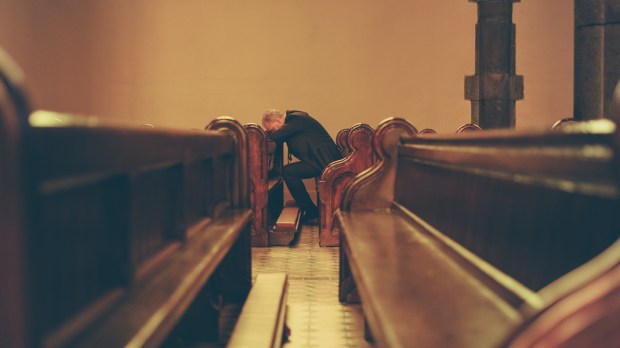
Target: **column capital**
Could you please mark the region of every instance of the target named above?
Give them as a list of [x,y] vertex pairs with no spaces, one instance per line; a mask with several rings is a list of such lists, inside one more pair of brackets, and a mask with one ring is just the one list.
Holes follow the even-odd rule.
[[480,100],[505,100],[514,101],[523,99],[524,96],[523,79],[522,75],[487,73],[486,74],[465,76],[465,99],[473,101]]

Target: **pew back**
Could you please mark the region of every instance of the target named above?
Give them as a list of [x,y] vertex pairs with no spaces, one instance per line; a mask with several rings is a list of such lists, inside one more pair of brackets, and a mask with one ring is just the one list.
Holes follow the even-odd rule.
[[248,138],[249,160],[250,197],[253,214],[252,233],[252,246],[268,246],[270,227],[274,225],[283,207],[284,191],[283,181],[281,175],[283,164],[283,144],[269,141],[266,133],[259,125],[250,123],[244,126]]
[[586,132],[570,136],[566,134],[524,135],[498,132],[456,137],[436,135],[405,138],[398,150],[398,165],[395,184],[395,200],[457,242],[532,289],[538,290],[601,252],[618,238],[618,200],[614,138],[612,133],[594,134]]

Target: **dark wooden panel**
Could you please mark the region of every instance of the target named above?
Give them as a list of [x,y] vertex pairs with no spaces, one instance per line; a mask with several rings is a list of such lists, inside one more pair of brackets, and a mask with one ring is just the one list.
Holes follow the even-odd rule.
[[249,157],[248,169],[251,189],[250,198],[253,215],[252,246],[269,246],[269,239],[268,235],[270,228],[276,221],[283,207],[283,182],[281,176],[283,164],[283,144],[270,141],[262,128],[256,124],[248,124],[243,127],[247,133]]
[[30,222],[33,233],[28,235],[30,245],[28,258],[30,259],[32,270],[30,277],[32,295],[36,300],[36,331],[49,330],[70,317],[114,289],[127,284],[129,267],[128,253],[127,204],[127,184],[121,177],[94,185],[58,192],[40,199],[30,206],[33,218]]
[[513,181],[508,179],[460,171],[402,159],[399,164],[395,190],[396,200],[450,237],[532,289],[538,290],[596,255],[618,238],[616,211],[620,208],[616,199],[576,194],[572,192],[559,191],[542,185],[538,186]]

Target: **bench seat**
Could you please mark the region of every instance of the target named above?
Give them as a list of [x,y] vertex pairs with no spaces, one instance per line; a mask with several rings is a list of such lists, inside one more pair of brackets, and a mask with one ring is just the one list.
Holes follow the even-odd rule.
[[[519,297],[535,296],[517,283],[500,285],[497,280],[504,276],[490,265],[484,265],[489,274],[472,274],[484,262],[472,255],[463,254],[448,240],[432,232],[421,222],[417,223],[402,213],[391,210],[338,212],[345,241],[342,246],[348,257],[349,265],[364,307],[364,314],[373,330],[374,338],[390,347],[496,347],[521,323],[521,316],[515,305],[524,302]],[[484,289],[488,287],[504,287],[503,291]],[[467,267],[467,263],[476,264],[476,267]],[[507,293],[503,299],[498,293]],[[441,301],[448,296],[451,301]]]

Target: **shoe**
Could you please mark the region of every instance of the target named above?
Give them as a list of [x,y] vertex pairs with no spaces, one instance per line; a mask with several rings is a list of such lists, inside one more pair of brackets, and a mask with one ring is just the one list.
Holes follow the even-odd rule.
[[319,218],[318,214],[312,214],[305,211],[302,217],[302,223],[306,224],[307,225],[318,225],[319,223]]
[[311,226],[315,226],[319,225],[319,218],[317,217],[312,218],[303,220],[302,221],[303,224]]

